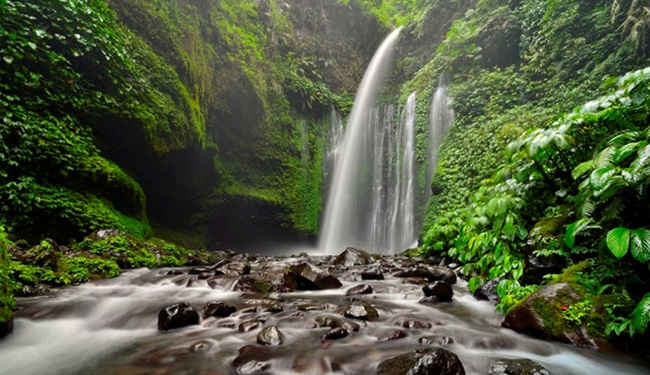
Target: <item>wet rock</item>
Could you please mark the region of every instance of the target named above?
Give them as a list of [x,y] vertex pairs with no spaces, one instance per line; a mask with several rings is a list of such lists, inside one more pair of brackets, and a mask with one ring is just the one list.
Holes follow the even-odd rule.
[[376,320],[380,317],[376,309],[369,305],[365,303],[361,302],[354,302],[346,307],[344,314],[345,317],[356,319],[369,321]]
[[554,255],[546,257],[538,257],[531,254],[525,255],[524,269],[521,281],[524,285],[538,284],[542,282],[544,277],[549,274],[556,274],[561,273],[568,265],[567,258],[558,255]]
[[257,342],[262,345],[276,346],[282,344],[284,340],[284,336],[280,330],[276,326],[272,325],[264,328],[258,333],[257,338]]
[[422,290],[427,297],[436,297],[439,302],[451,302],[453,295],[453,290],[451,286],[447,282],[441,281],[437,281],[429,285],[423,287]]
[[488,281],[480,287],[473,293],[474,297],[480,300],[486,300],[495,303],[500,303],[500,297],[498,296],[497,289],[498,284],[504,279],[502,278],[497,278]]
[[379,268],[372,268],[372,269],[362,272],[361,275],[362,280],[384,280],[384,276],[383,274]]
[[288,271],[284,275],[284,279],[287,286],[293,289],[300,290],[311,290],[334,289],[339,289],[342,285],[338,279],[328,274],[320,273],[313,269],[312,266],[306,263],[303,263],[291,266]]
[[9,319],[8,321],[0,323],[0,339],[1,339],[10,334],[13,330],[13,319]]
[[238,329],[241,332],[248,332],[254,329],[256,329],[262,324],[258,321],[246,321],[239,324]]
[[569,306],[582,300],[580,296],[568,283],[558,283],[546,286],[538,290],[512,308],[505,317],[502,326],[535,337],[569,343],[579,346],[596,348],[600,347],[605,348],[607,343],[591,337],[587,334],[585,327],[586,323],[578,327],[568,324],[561,313]]
[[158,315],[158,330],[169,330],[199,324],[200,320],[199,314],[196,311],[189,303],[181,302],[162,309]]
[[441,375],[466,375],[461,362],[456,355],[444,349],[437,348],[435,349],[424,349],[408,353],[388,359],[380,363],[375,372],[376,375],[426,375],[430,374]]
[[340,328],[344,329],[349,332],[358,332],[360,329],[360,325],[354,322],[330,316],[318,316],[315,320],[318,327],[325,327],[327,326],[331,328]]
[[328,364],[324,357],[325,356],[315,356],[310,352],[306,352],[298,355],[294,360],[291,368],[292,372],[300,374],[306,374],[310,375],[319,374],[329,373],[330,369]]
[[192,268],[187,272],[190,274],[194,275],[198,275],[204,273],[210,273],[214,272],[209,268],[205,267],[194,267],[196,268]]
[[356,286],[349,289],[346,293],[347,296],[358,295],[372,294],[374,292],[373,291],[372,287],[366,284],[362,284],[357,286]]
[[488,375],[552,375],[549,371],[541,365],[528,359],[508,359],[504,360],[499,360],[492,362]]
[[262,375],[271,374],[267,371],[271,368],[270,360],[273,357],[271,353],[263,347],[248,345],[239,349],[238,356],[233,361],[231,365],[236,375]]
[[422,285],[424,285],[423,286],[428,284],[426,280],[427,279],[415,277],[407,277],[402,280],[402,284]]
[[251,266],[249,262],[245,261],[232,261],[223,266],[219,270],[225,274],[229,276],[237,276],[246,275],[250,274]]
[[363,250],[351,247],[348,247],[347,249],[337,256],[333,263],[336,266],[347,266],[345,267],[360,265],[366,265],[372,263],[373,259],[370,254]]
[[400,278],[424,278],[430,282],[437,281],[444,281],[450,284],[455,284],[457,281],[457,277],[453,270],[449,269],[445,267],[435,266],[428,267],[420,267],[408,270],[401,271],[393,275]]
[[391,341],[401,339],[406,337],[407,335],[404,331],[398,330],[393,330],[386,333],[382,334],[377,337],[378,341]]
[[349,334],[348,330],[345,329],[340,327],[336,327],[338,328],[333,328],[326,332],[323,337],[323,340],[334,340],[341,339],[348,336]]
[[237,311],[237,307],[231,304],[222,302],[212,301],[206,304],[204,308],[204,318],[210,317],[214,317],[221,318],[228,317],[232,314]]
[[127,236],[127,234],[117,229],[105,228],[103,229],[98,229],[92,232],[88,237],[90,239],[95,242],[100,241],[119,236]]
[[284,311],[284,307],[282,303],[279,301],[272,301],[265,306],[268,311],[274,313],[278,313]]
[[192,344],[190,348],[190,351],[195,352],[204,352],[209,350],[212,346],[212,344],[206,341],[199,341],[199,342]]
[[439,336],[435,335],[437,336],[425,336],[421,337],[418,341],[420,344],[427,345],[440,346],[452,344],[455,342],[452,338],[445,336]]
[[410,329],[427,329],[432,327],[432,324],[429,322],[424,322],[416,320],[407,319],[403,318],[404,319],[399,319],[396,323],[397,326]]
[[197,277],[198,280],[206,280],[213,276],[212,272],[201,272]]

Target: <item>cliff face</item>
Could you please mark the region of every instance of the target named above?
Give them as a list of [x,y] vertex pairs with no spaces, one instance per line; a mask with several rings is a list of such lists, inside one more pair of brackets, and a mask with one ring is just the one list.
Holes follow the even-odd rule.
[[9,115],[3,118],[3,158],[8,161],[0,176],[4,205],[2,223],[19,236],[37,239],[47,235],[64,241],[103,226],[115,226],[144,237],[151,235],[150,220],[159,228],[198,232],[206,239],[224,246],[279,231],[291,236],[316,234],[321,206],[321,163],[324,131],[331,105],[346,111],[366,64],[386,29],[357,5],[326,1],[205,1],[75,0],[61,4],[35,0],[23,2],[8,1],[2,9],[2,51],[8,51],[0,65],[2,104]]

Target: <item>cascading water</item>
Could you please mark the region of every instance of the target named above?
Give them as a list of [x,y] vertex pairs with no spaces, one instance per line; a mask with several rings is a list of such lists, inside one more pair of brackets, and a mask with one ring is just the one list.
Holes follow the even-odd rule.
[[342,146],[342,152],[328,196],[323,226],[319,246],[322,251],[329,253],[336,253],[348,246],[368,247],[367,234],[367,222],[359,221],[364,212],[364,205],[370,197],[363,194],[363,180],[367,179],[368,175],[372,178],[372,172],[363,167],[369,165],[364,158],[365,151],[364,146],[368,139],[369,118],[374,102],[377,90],[385,75],[392,58],[393,52],[401,29],[395,29],[382,44],[371,61],[362,81],[349,118]]
[[[454,116],[453,110],[450,107],[450,99],[447,93],[448,90],[446,80],[441,76],[437,89],[433,94],[430,112],[429,145],[430,152],[427,173],[427,183],[431,183],[437,166],[438,156],[438,149],[453,122]],[[427,186],[426,194],[427,201],[432,191]]]

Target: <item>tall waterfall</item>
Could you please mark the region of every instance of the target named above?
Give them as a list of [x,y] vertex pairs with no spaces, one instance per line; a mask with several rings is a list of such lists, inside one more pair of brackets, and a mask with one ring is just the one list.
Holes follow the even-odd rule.
[[[430,123],[428,139],[429,147],[429,158],[427,170],[427,184],[431,184],[437,166],[438,156],[438,150],[443,138],[448,132],[453,122],[454,116],[453,110],[450,107],[450,100],[448,93],[447,83],[444,77],[441,77],[438,86],[433,95],[430,110]],[[427,185],[426,192],[426,198],[430,198],[431,190]]]
[[364,247],[371,251],[381,251],[381,249],[371,248],[373,244],[369,242],[368,221],[364,221],[364,215],[372,205],[371,198],[365,190],[363,181],[373,177],[373,171],[369,167],[373,160],[368,160],[365,146],[369,141],[373,108],[377,90],[383,79],[390,64],[400,29],[396,29],[382,43],[369,65],[364,75],[349,118],[343,142],[341,146],[341,155],[334,173],[334,177],[329,192],[325,210],[324,223],[321,232],[319,248],[326,253],[338,253],[348,246]]

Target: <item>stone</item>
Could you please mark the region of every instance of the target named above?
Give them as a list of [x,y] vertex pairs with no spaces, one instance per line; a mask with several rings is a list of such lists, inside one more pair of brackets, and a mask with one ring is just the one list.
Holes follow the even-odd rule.
[[372,269],[362,272],[361,275],[362,280],[384,280],[384,276],[383,274],[379,268],[372,268]]
[[354,322],[349,321],[344,319],[340,319],[336,317],[322,315],[315,318],[318,327],[325,327],[327,326],[331,328],[340,328],[344,329],[349,332],[358,332],[360,329],[360,325]]
[[407,335],[404,331],[398,330],[393,330],[386,333],[382,334],[377,337],[378,341],[391,341],[401,339],[406,337]]
[[497,289],[498,284],[504,279],[502,278],[496,278],[488,281],[480,287],[476,289],[473,295],[476,299],[489,301],[495,303],[500,303],[500,297],[498,296]]
[[190,350],[192,352],[204,352],[209,350],[212,346],[212,344],[207,341],[200,341],[191,345]]
[[252,345],[248,345],[239,349],[237,357],[233,361],[231,365],[236,375],[264,375],[271,374],[267,371],[271,368],[270,360],[273,356],[266,348]]
[[450,284],[455,284],[457,281],[457,277],[453,270],[449,269],[445,267],[437,266],[430,266],[428,267],[418,267],[413,269],[401,271],[395,274],[394,277],[405,278],[424,278],[430,282],[437,281],[444,281]]
[[323,340],[334,340],[341,339],[348,336],[349,334],[348,330],[345,329],[340,327],[336,327],[338,328],[333,328],[326,332],[323,337]]
[[281,331],[276,326],[272,325],[262,329],[257,336],[257,342],[262,345],[274,346],[281,345],[284,341],[284,336]]
[[429,322],[425,322],[403,318],[401,319],[397,320],[396,325],[403,328],[412,329],[427,329],[432,327],[432,324]]
[[375,372],[376,375],[428,375],[432,374],[439,375],[465,375],[464,367],[458,357],[453,353],[441,348],[424,349],[411,352],[398,356],[390,358],[380,363]]
[[372,287],[366,284],[362,284],[356,286],[349,289],[346,293],[347,296],[358,295],[372,294],[374,292],[373,291]]
[[210,317],[214,317],[221,318],[228,317],[232,314],[237,311],[237,307],[231,304],[222,302],[212,301],[206,304],[204,308],[204,318]]
[[418,342],[423,345],[442,346],[451,344],[455,343],[453,339],[447,336],[424,336],[419,338]]
[[584,347],[597,348],[606,348],[607,344],[599,339],[593,338],[588,335],[584,326],[576,326],[568,324],[561,313],[569,306],[582,300],[580,296],[569,283],[556,283],[541,288],[510,309],[501,326],[533,337],[558,341]]
[[239,276],[246,275],[250,274],[251,268],[250,262],[245,261],[232,261],[219,268],[220,271],[229,276]]
[[262,324],[258,321],[246,321],[239,324],[238,329],[241,332],[248,332],[254,329],[256,329]]
[[328,274],[319,273],[310,265],[306,263],[299,263],[301,264],[291,266],[288,271],[284,273],[284,281],[289,288],[296,290],[312,290],[337,289],[342,286],[341,282],[336,278]]
[[451,286],[447,282],[441,281],[436,281],[429,285],[423,287],[422,290],[427,297],[431,297],[436,296],[439,302],[451,302],[453,295],[453,290]]
[[548,370],[541,365],[528,359],[507,359],[503,360],[499,360],[492,362],[488,375],[552,375]]
[[166,331],[172,329],[180,328],[192,325],[196,325],[200,323],[200,319],[199,315],[196,311],[189,303],[182,302],[163,308],[158,315],[158,330]]
[[336,257],[333,263],[336,266],[347,266],[345,267],[360,265],[366,265],[372,263],[373,259],[371,255],[367,252],[357,248],[349,247]]
[[284,307],[282,303],[279,301],[271,301],[265,305],[265,308],[270,312],[274,313],[278,313],[284,311]]
[[347,306],[344,313],[344,316],[350,318],[369,321],[377,320],[379,317],[378,311],[371,306],[365,303],[361,302],[354,302]]
[[428,284],[426,280],[427,279],[416,277],[407,277],[402,280],[402,284],[422,285],[423,286]]

